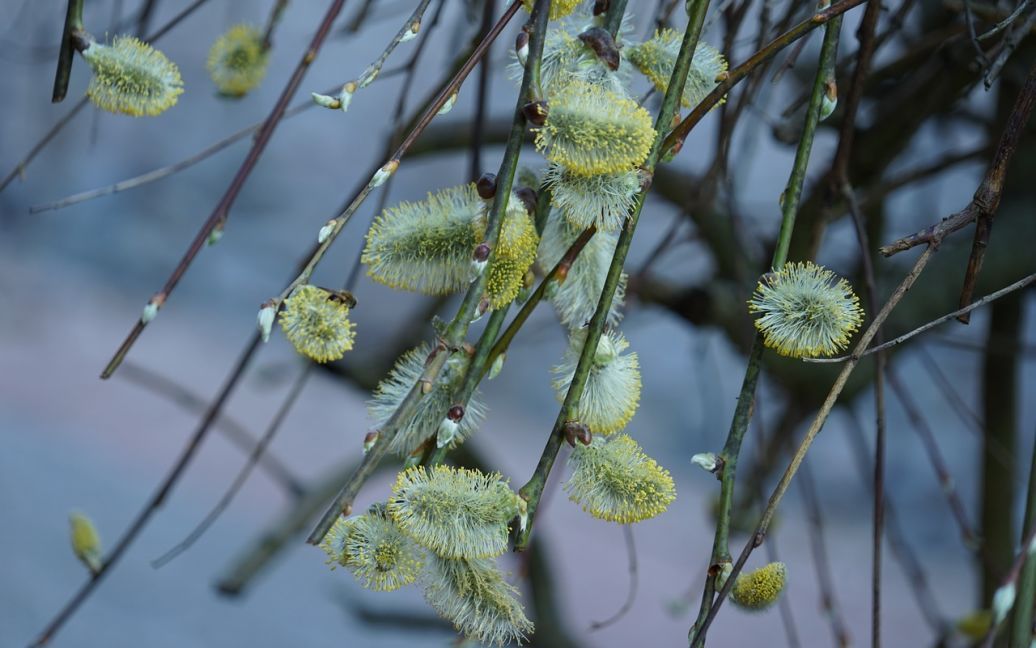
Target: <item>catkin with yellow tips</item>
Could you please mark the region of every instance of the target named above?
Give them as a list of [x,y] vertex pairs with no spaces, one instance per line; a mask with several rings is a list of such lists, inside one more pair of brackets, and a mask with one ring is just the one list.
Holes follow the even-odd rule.
[[[575,413],[578,421],[589,426],[593,434],[610,434],[624,428],[637,410],[641,388],[638,356],[635,352],[623,353],[629,345],[628,341],[617,331],[608,331],[601,336]],[[553,369],[557,377],[553,382],[556,398],[563,403],[575,373],[586,337],[586,329],[579,329],[572,333],[569,345],[561,364]]]
[[87,96],[94,105],[106,111],[134,116],[154,116],[160,114],[175,104],[183,89],[183,85],[179,70],[164,54],[136,38],[128,36],[116,36],[110,45],[93,42],[81,53],[94,72],[87,90]]
[[398,473],[388,504],[388,512],[399,527],[419,544],[445,558],[484,558],[500,555],[506,550],[508,538],[508,523],[524,510],[524,501],[516,495],[498,473],[485,474],[477,470],[438,465],[431,468],[415,466]]
[[421,574],[426,556],[425,552],[407,536],[385,515],[384,506],[376,505],[365,514],[337,520],[321,544],[321,548],[328,554],[330,563],[344,566],[350,570],[364,588],[376,591],[392,591],[415,582]]
[[772,562],[756,570],[738,576],[730,593],[731,601],[739,607],[749,611],[761,611],[766,609],[776,602],[785,588],[786,582],[786,568],[784,563],[778,562]]
[[[535,260],[539,239],[534,223],[521,200],[512,195],[504,214],[498,241],[486,269],[485,291],[491,309],[498,309],[510,303],[519,293],[526,273]],[[476,233],[479,240],[484,238],[486,225],[485,221],[480,219],[476,223]]]
[[629,170],[588,176],[575,173],[558,164],[551,164],[545,173],[544,184],[551,191],[552,205],[558,209],[570,223],[581,230],[593,225],[601,232],[610,232],[621,229],[635,201],[635,197],[640,188],[640,179],[637,170]]
[[657,516],[666,510],[676,496],[674,483],[669,472],[645,454],[638,444],[626,434],[609,438],[595,436],[588,446],[577,444],[568,460],[573,474],[563,486],[571,499],[594,517],[623,524],[635,523]]
[[551,98],[546,122],[536,131],[535,146],[552,162],[564,165],[570,172],[581,175],[591,175],[628,171],[642,164],[647,156],[655,136],[650,114],[630,98],[584,81],[570,81]]
[[285,335],[299,353],[319,363],[323,363],[339,359],[349,350],[353,348],[355,337],[355,326],[349,319],[350,307],[339,294],[308,284],[297,288],[287,300],[280,314],[280,323]]
[[486,203],[478,195],[474,183],[441,190],[416,203],[403,202],[382,212],[371,225],[361,260],[368,268],[368,273],[374,280],[393,288],[435,295],[449,294],[466,286],[471,278],[472,250],[480,242],[475,224],[486,215]]
[[207,66],[210,75],[220,94],[236,97],[243,96],[257,87],[265,76],[269,61],[268,51],[263,45],[263,34],[254,26],[241,24],[233,26],[216,40],[209,51]]
[[[397,431],[388,448],[390,452],[403,457],[408,456],[435,435],[446,413],[454,403],[453,394],[460,386],[470,364],[470,359],[463,351],[451,355],[441,373],[431,388],[418,402],[412,414],[397,423]],[[378,385],[367,405],[368,413],[374,429],[382,429],[423,374],[430,348],[427,344],[423,344],[403,354],[389,373]],[[486,409],[476,389],[467,403],[464,415],[458,422],[451,447],[459,445],[475,432],[485,417]]]
[[[682,41],[682,34],[672,29],[664,29],[655,33],[653,37],[645,42],[627,47],[626,52],[629,61],[662,93],[666,92],[673,72]],[[720,52],[703,41],[697,45],[690,64],[681,99],[682,107],[694,107],[717,87],[727,69],[727,62]]]
[[446,559],[432,556],[425,580],[425,598],[438,614],[452,623],[458,632],[485,645],[503,646],[513,642],[521,645],[534,630],[534,625],[526,616],[518,599],[518,590],[506,581],[492,559]]
[[807,261],[787,263],[779,270],[764,275],[748,303],[749,312],[760,315],[755,320],[755,326],[761,332],[765,345],[776,350],[779,354],[797,358],[833,355],[847,347],[853,334],[862,323],[863,315],[858,298],[847,281],[819,265]]

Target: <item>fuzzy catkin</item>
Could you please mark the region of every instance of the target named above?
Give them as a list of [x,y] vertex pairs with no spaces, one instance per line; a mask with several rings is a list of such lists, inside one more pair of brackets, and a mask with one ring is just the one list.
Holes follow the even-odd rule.
[[502,646],[513,642],[521,645],[534,630],[533,623],[527,618],[517,597],[519,591],[506,581],[491,559],[448,559],[432,557],[425,580],[425,598],[438,614],[452,623],[457,631],[484,644]]
[[[590,320],[597,308],[619,235],[615,232],[598,231],[587,243],[570,267],[564,280],[551,286],[548,297],[563,324],[570,329],[580,329]],[[582,232],[582,228],[575,226],[556,209],[548,217],[538,252],[537,261],[544,273],[549,272],[561,259],[572,244]],[[621,273],[609,310],[607,320],[609,326],[617,325],[621,319],[627,279],[626,273]]]
[[852,335],[862,323],[863,315],[858,298],[847,281],[819,265],[807,261],[786,263],[780,270],[764,275],[748,303],[749,312],[761,315],[755,319],[755,326],[762,334],[765,345],[774,349],[781,355],[799,358],[834,354],[847,347]]
[[593,225],[603,232],[611,232],[620,230],[635,202],[635,198],[640,188],[640,177],[636,170],[630,170],[586,176],[571,172],[561,164],[551,164],[545,173],[544,184],[551,191],[552,205],[558,209],[573,226],[581,230]]
[[778,599],[785,588],[787,571],[784,563],[778,562],[773,562],[746,574],[742,574],[738,576],[730,593],[732,602],[742,609],[753,611],[762,611],[774,604]]
[[[626,47],[628,59],[660,92],[665,93],[672,75],[682,42],[682,34],[672,29],[659,30],[650,40]],[[695,106],[717,87],[721,76],[727,72],[727,62],[720,52],[706,43],[702,42],[697,45],[690,64],[681,99],[681,105],[686,108]]]
[[[639,403],[641,384],[638,356],[635,352],[623,353],[629,345],[622,335],[614,331],[608,331],[601,336],[575,413],[578,420],[589,426],[593,434],[610,434],[624,428],[636,411]],[[573,379],[587,335],[585,329],[575,330],[570,339],[570,343],[561,364],[553,369],[557,378],[552,382],[558,402],[563,402]]]
[[[436,433],[449,408],[453,405],[453,393],[460,386],[471,360],[465,353],[455,353],[449,358],[444,369],[428,393],[419,401],[412,415],[398,422],[398,429],[388,448],[391,453],[404,457],[412,453]],[[368,413],[374,429],[381,429],[387,422],[422,375],[431,347],[427,344],[423,344],[403,354],[388,375],[379,383],[367,405]],[[467,403],[464,416],[459,422],[452,445],[458,445],[471,436],[485,418],[486,409],[476,389]]]
[[364,588],[376,591],[392,591],[415,582],[422,572],[426,554],[386,516],[382,507],[377,506],[363,515],[339,519],[325,538],[321,546],[329,556],[329,563],[337,563],[349,569]]
[[309,284],[298,287],[285,302],[285,306],[280,315],[280,322],[285,335],[298,352],[319,363],[340,359],[346,351],[352,349],[355,338],[355,326],[349,319],[349,307],[337,294]]
[[647,156],[655,136],[650,114],[630,98],[584,81],[570,81],[550,99],[548,114],[544,125],[538,129],[535,139],[536,147],[552,162],[564,165],[570,172],[581,175],[591,175],[627,171],[641,165]]
[[676,496],[674,483],[669,472],[645,454],[637,443],[626,434],[610,438],[594,437],[589,446],[576,445],[568,461],[573,473],[563,486],[572,501],[596,518],[626,524],[642,521],[656,516],[665,511]]
[[418,202],[403,202],[382,212],[371,225],[361,260],[366,265],[371,278],[392,288],[434,295],[448,294],[464,287],[471,280],[471,253],[479,241],[476,225],[486,212],[486,203],[478,195],[473,183],[441,190]]
[[183,91],[183,84],[178,68],[163,53],[134,37],[126,36],[116,36],[110,45],[93,42],[81,53],[93,70],[94,74],[87,89],[87,96],[94,105],[106,111],[134,116],[155,116],[175,105],[179,96]]
[[399,527],[419,544],[444,558],[484,558],[500,555],[506,550],[508,538],[508,523],[519,514],[523,503],[498,473],[485,474],[475,470],[439,465],[430,468],[415,466],[399,473],[388,503],[388,512]]
[[241,97],[257,87],[265,76],[269,61],[268,52],[263,46],[263,35],[255,26],[241,24],[233,26],[216,40],[209,51],[207,66],[210,76],[220,93],[228,96]]

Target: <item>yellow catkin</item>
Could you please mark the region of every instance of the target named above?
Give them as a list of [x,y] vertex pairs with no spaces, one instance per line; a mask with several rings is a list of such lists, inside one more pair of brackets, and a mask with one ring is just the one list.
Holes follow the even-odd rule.
[[510,489],[499,473],[485,474],[475,470],[438,465],[430,469],[418,465],[399,473],[388,503],[388,513],[399,527],[416,542],[444,558],[484,558],[500,555],[506,550],[508,538],[508,523],[520,514],[524,502]]
[[92,521],[84,515],[79,513],[73,513],[69,515],[70,531],[70,539],[73,551],[76,556],[91,572],[96,573],[100,570],[102,565],[101,554],[101,542],[97,531]]
[[786,568],[783,562],[773,562],[746,574],[738,575],[730,594],[732,602],[744,609],[751,611],[758,611],[765,610],[776,602],[784,589],[786,582]]
[[535,136],[536,147],[551,161],[565,166],[572,174],[589,175],[627,171],[641,165],[647,157],[655,135],[650,114],[633,100],[619,95],[600,86],[573,80],[551,97],[547,119]]
[[[512,195],[504,215],[498,242],[487,268],[485,290],[491,309],[498,309],[512,302],[520,291],[526,273],[535,260],[539,239],[534,223],[521,200]],[[481,241],[485,235],[485,221],[478,221],[476,225],[476,237]]]
[[[671,29],[659,30],[649,41],[627,47],[627,59],[661,92],[666,92],[674,70],[682,39],[681,33]],[[721,78],[727,72],[727,62],[720,52],[706,43],[699,43],[695,50],[688,72],[681,98],[681,105],[685,107],[693,107],[702,101],[718,84]]]
[[755,319],[755,326],[762,333],[765,344],[782,355],[799,358],[834,354],[848,346],[852,336],[862,323],[863,312],[859,304],[859,299],[845,280],[819,265],[807,261],[786,263],[780,270],[764,275],[748,303],[749,311],[760,316]]
[[[583,0],[552,0],[548,18],[551,20],[557,20],[566,17],[571,14],[579,7]],[[534,0],[523,0],[523,6],[527,12],[531,12],[535,3]]]
[[83,51],[83,56],[95,73],[87,89],[87,96],[97,107],[110,112],[136,116],[152,116],[160,114],[175,104],[184,87],[178,68],[162,53],[134,37],[116,36],[110,45],[93,43]]
[[323,363],[339,359],[352,348],[355,338],[355,326],[349,319],[349,307],[341,297],[334,293],[312,285],[300,286],[286,301],[284,310],[280,313],[280,322],[285,335],[298,352],[317,362]]
[[569,459],[573,474],[564,486],[571,499],[594,517],[623,524],[639,522],[656,516],[665,511],[676,496],[674,483],[670,473],[645,454],[637,443],[626,434],[610,438],[594,437],[589,446],[577,445]]
[[232,27],[218,38],[210,49],[207,62],[207,68],[214,83],[221,94],[238,97],[244,95],[258,86],[264,77],[267,69],[269,59],[267,51],[263,46],[263,35],[256,27],[248,25],[237,25]]

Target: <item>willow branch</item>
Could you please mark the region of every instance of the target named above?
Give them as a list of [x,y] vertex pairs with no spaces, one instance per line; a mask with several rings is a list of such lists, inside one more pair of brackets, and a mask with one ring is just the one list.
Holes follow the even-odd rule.
[[[499,35],[521,5],[521,0],[515,0],[496,23],[490,33],[486,35],[452,78],[433,100],[408,134],[391,155],[388,162],[380,168],[386,173],[394,173],[401,159],[438,113],[441,108],[458,89],[473,68],[485,54],[489,46]],[[314,249],[299,275],[291,281],[276,301],[281,302],[297,287],[307,281],[318,264],[344,227],[380,181],[377,171],[367,184],[338,216],[327,223],[332,226],[326,239]]]
[[[880,252],[887,257],[923,244],[940,243],[945,236],[964,227],[977,219],[990,220],[998,207],[1002,194],[1007,171],[1036,101],[1036,65],[1034,65],[1015,103],[1011,114],[1008,119],[989,167],[971,202],[962,210],[923,230],[895,241],[880,248]],[[981,252],[976,260],[973,247],[973,255],[969,262],[969,269],[972,264],[981,265]],[[977,274],[978,266],[969,273]]]
[[76,34],[83,32],[83,10],[84,0],[68,0],[67,8],[58,58],[52,97],[52,103],[58,103],[64,100],[69,82],[76,49]]
[[[148,303],[154,312],[162,307],[214,230],[222,227],[234,202],[260,158],[285,112],[290,101],[310,66],[317,56],[335,19],[343,7],[345,0],[331,0],[329,5],[310,43],[263,125],[257,132],[251,148],[231,182],[228,188],[198,232],[180,261],[161,289],[152,296]],[[112,375],[153,316],[140,317],[101,374],[101,379],[106,379]]]
[[[882,344],[870,348],[860,353],[858,357],[862,357],[885,350],[898,345],[941,324],[977,309],[1006,295],[1032,284],[1036,279],[1036,272],[995,292],[988,295],[964,308],[959,309],[935,319],[907,333]],[[803,358],[804,362],[819,363],[839,363],[852,360],[855,356],[849,355],[830,358]]]

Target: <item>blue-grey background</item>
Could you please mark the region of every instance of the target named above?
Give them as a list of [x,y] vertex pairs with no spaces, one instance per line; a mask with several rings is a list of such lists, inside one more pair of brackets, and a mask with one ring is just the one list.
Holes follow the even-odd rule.
[[[119,535],[169,466],[196,422],[197,415],[119,376],[102,383],[97,375],[220,196],[248,148],[244,142],[160,183],[64,209],[29,216],[28,207],[169,164],[266,115],[312,34],[326,3],[292,2],[278,30],[269,74],[259,90],[238,102],[217,98],[205,71],[207,47],[231,23],[265,21],[269,3],[215,0],[158,44],[179,65],[187,88],[178,105],[156,120],[83,112],[0,197],[0,618],[0,646],[22,645],[34,636],[86,577],[68,547],[66,515],[71,509],[88,512],[109,544]],[[169,500],[114,572],[55,639],[54,646],[443,646],[454,640],[449,631],[373,627],[357,621],[350,606],[426,614],[418,589],[382,594],[363,591],[344,570],[328,571],[319,552],[298,542],[239,600],[222,599],[211,586],[233,557],[282,511],[287,499],[258,470],[229,510],[194,548],[161,571],[148,562],[182,537],[220,496],[244,459],[222,436],[213,433]],[[622,328],[640,357],[644,386],[641,406],[629,430],[676,478],[680,497],[666,514],[635,527],[640,586],[632,612],[612,627],[589,634],[588,624],[611,615],[625,600],[628,576],[621,529],[582,514],[554,485],[537,527],[556,569],[562,613],[575,637],[591,646],[682,645],[692,613],[673,613],[687,593],[695,610],[713,534],[707,509],[717,490],[715,479],[689,464],[690,455],[722,446],[744,365],[721,332],[692,329],[666,314],[634,305]],[[377,82],[356,95],[348,114],[314,109],[283,123],[237,201],[221,244],[203,251],[165,307],[134,348],[129,359],[207,396],[215,392],[251,332],[258,304],[279,291],[318,230],[381,152],[400,77]],[[77,60],[66,104],[50,105],[54,52],[65,4],[58,0],[0,0],[0,168],[5,174],[85,90],[88,70]],[[888,482],[912,547],[919,553],[942,611],[953,619],[975,608],[973,566],[921,447],[894,399],[890,398]],[[517,486],[527,479],[557,410],[547,372],[563,350],[564,338],[548,308],[519,337],[502,375],[483,390],[492,414],[474,442]],[[840,605],[857,643],[869,641],[870,496],[856,472],[841,411],[820,436],[808,460],[818,483]],[[358,452],[365,429],[364,394],[320,374],[311,381],[271,449],[308,480]],[[829,628],[821,612],[800,493],[792,488],[775,540],[791,574],[787,593],[804,646],[830,645]],[[362,35],[333,34],[302,85],[298,98],[357,76],[403,22],[410,2],[379,2]],[[903,376],[928,416],[973,520],[979,444],[908,353],[898,362]],[[740,200],[757,232],[774,231],[792,152],[771,142],[763,118],[747,116],[756,162],[742,167]],[[302,364],[276,333],[227,406],[227,415],[259,434]],[[889,200],[896,236],[965,205],[981,169],[967,167]],[[361,363],[424,303],[419,297],[394,293],[363,278],[357,288],[358,349],[346,358]],[[930,639],[903,574],[886,551],[885,634],[890,646],[925,645]],[[391,200],[418,199],[430,191],[467,180],[467,158],[453,153],[403,161]],[[435,86],[458,46],[469,37],[461,3],[450,0],[418,73],[411,105]],[[754,616],[728,608],[710,635],[717,646],[781,646],[784,638],[777,609]],[[315,280],[327,286],[341,282],[360,244],[373,199],[349,227],[320,267]],[[932,343],[930,349],[974,409],[978,390],[975,352]],[[655,201],[644,216],[629,266],[636,267],[667,228],[673,209]],[[666,256],[657,267],[669,277],[697,277],[708,267],[704,252],[691,243]],[[976,132],[919,132],[915,146],[919,160],[971,145]],[[1026,465],[1034,422],[1031,353],[1021,371],[1020,463]],[[676,164],[699,169],[710,160],[714,125],[707,119],[688,142]],[[87,25],[102,36],[116,11],[129,17],[134,3],[87,2]],[[491,115],[506,116],[512,110],[516,87],[498,70],[491,85]],[[947,324],[937,335],[981,344],[987,319],[980,311],[969,328]],[[462,122],[472,111],[473,76],[447,120]],[[363,504],[384,497],[388,483],[383,477],[363,491]],[[828,159],[834,138],[826,131],[817,140],[815,159]],[[512,25],[492,52],[501,65],[515,32]],[[157,26],[187,2],[160,2]],[[868,395],[854,404],[861,420],[872,420]],[[992,104],[980,90],[967,100],[980,112]],[[501,149],[488,147],[483,166],[497,167]],[[402,45],[386,67],[405,61],[412,43]],[[777,412],[764,385],[761,415]],[[850,234],[836,227],[830,250]],[[338,27],[359,7],[350,1]],[[524,160],[535,166],[541,160],[529,149]],[[776,114],[785,104],[777,100],[764,113]],[[815,59],[816,41],[801,56]]]

